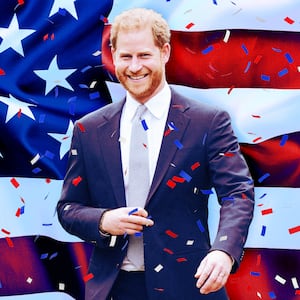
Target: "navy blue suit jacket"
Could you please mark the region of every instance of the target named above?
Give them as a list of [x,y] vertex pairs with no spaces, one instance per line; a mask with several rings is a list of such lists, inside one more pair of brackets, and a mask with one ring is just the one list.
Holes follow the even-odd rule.
[[[253,212],[254,198],[252,181],[246,164],[240,153],[238,142],[233,134],[228,114],[222,110],[186,98],[173,91],[165,132],[153,181],[145,207],[154,221],[155,225],[144,229],[145,259],[145,272],[149,299],[183,300],[203,299],[195,285],[194,274],[200,262],[209,251],[216,249],[223,250],[232,256],[235,261],[233,271],[238,267],[242,254]],[[120,117],[125,100],[108,105],[82,118],[75,127],[70,154],[68,168],[57,209],[60,222],[68,232],[94,244],[94,249],[90,262],[89,270],[95,277],[86,283],[86,299],[105,300],[116,278],[126,252],[127,238],[119,235],[114,245],[110,244],[111,238],[102,236],[99,232],[99,219],[104,210],[126,206],[119,139]],[[216,190],[221,208],[219,228],[216,238],[211,246],[207,223],[208,213],[208,192],[213,186]]]

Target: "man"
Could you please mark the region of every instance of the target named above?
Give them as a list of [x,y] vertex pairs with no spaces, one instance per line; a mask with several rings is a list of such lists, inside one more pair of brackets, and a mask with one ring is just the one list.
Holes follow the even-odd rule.
[[[86,299],[143,300],[163,299],[167,300],[196,299],[227,299],[224,287],[230,273],[236,270],[240,262],[253,212],[253,185],[247,166],[239,151],[239,145],[232,131],[228,114],[222,110],[187,99],[170,88],[166,81],[165,67],[170,55],[170,32],[166,21],[154,11],[145,9],[133,9],[118,16],[112,26],[111,35],[112,54],[117,78],[127,91],[126,97],[123,101],[109,105],[82,118],[75,126],[68,167],[58,208],[58,214],[61,224],[69,232],[95,245],[88,270],[94,277],[86,283]],[[214,242],[210,245],[207,221],[208,215],[208,196],[213,186],[216,190],[221,208],[218,232]],[[138,107],[146,107],[146,111],[135,126],[135,115]],[[141,140],[133,148],[132,144],[142,136]]]

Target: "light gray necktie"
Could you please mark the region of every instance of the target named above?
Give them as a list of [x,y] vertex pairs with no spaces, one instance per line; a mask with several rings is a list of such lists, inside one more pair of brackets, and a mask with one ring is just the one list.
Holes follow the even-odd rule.
[[[144,207],[149,190],[150,183],[149,174],[149,161],[148,148],[147,133],[146,131],[148,128],[146,123],[142,116],[145,112],[147,108],[143,105],[139,105],[132,122],[132,127],[129,160],[129,179],[126,197],[127,197],[127,206],[138,207]],[[129,243],[127,255],[128,259],[139,269],[142,269],[144,265],[144,252],[143,239],[142,235],[131,235],[129,238]]]

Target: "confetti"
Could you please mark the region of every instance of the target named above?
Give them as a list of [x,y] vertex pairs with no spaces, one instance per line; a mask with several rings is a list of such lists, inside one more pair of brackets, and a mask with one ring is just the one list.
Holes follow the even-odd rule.
[[16,188],[18,188],[20,185],[18,181],[14,178],[13,177],[10,181],[12,185]]
[[250,60],[247,64],[246,69],[245,67],[244,73],[247,73],[249,70],[251,66],[251,62]]
[[290,234],[294,234],[300,232],[300,225],[292,228],[288,228],[290,229],[288,230]]
[[209,195],[213,194],[213,191],[210,189],[201,189],[201,193],[204,195]]
[[94,277],[93,273],[89,273],[83,277],[83,279],[85,283],[94,278]]
[[275,292],[271,291],[270,293],[269,291],[269,295],[271,299],[276,299],[277,298]]
[[81,132],[85,132],[85,130],[84,126],[80,123],[77,124]]
[[247,56],[249,53],[249,52],[247,48],[243,43],[241,46],[241,47]]
[[283,286],[286,282],[286,280],[279,275],[276,275],[275,278],[275,280],[282,284]]
[[58,252],[56,252],[52,254],[49,258],[49,260],[51,260],[57,257],[58,256]]
[[184,178],[187,182],[190,182],[192,178],[189,174],[182,170],[179,175]]
[[192,22],[191,22],[184,27],[187,29],[191,29],[195,24]]
[[214,50],[214,48],[211,44],[210,46],[203,50],[202,49],[202,54],[205,55],[209,53]]
[[0,76],[2,76],[6,75],[6,73],[1,67],[0,69]]
[[258,137],[256,138],[252,141],[253,143],[257,142],[262,139],[262,137]]
[[100,93],[98,92],[93,92],[95,93],[91,93],[90,92],[89,97],[91,100],[99,99],[100,97]]
[[160,264],[158,265],[153,269],[157,272],[160,272],[163,268],[164,267]]
[[3,228],[1,230],[4,234],[9,235],[11,234],[9,231]]
[[258,277],[260,276],[260,273],[259,272],[255,272],[251,271],[250,274],[251,276]]
[[296,277],[292,277],[294,278],[291,278],[292,284],[294,289],[299,289],[299,285]]
[[270,81],[270,76],[268,75],[262,74],[261,77],[262,80],[265,81]]
[[142,121],[141,119],[141,123],[142,125],[144,130],[147,131],[149,129],[145,120],[144,118]]
[[138,208],[136,208],[132,210],[128,213],[128,215],[132,215],[138,211]]
[[10,248],[13,248],[14,246],[12,239],[8,237],[5,237],[7,243]]
[[197,222],[196,222],[199,229],[202,233],[205,232],[205,229],[201,221],[202,220],[197,220]]
[[264,225],[263,224],[261,232],[261,236],[265,236],[266,232],[266,226]]
[[165,233],[172,238],[174,238],[174,239],[178,237],[178,234],[177,234],[170,230],[166,230]]
[[285,22],[291,25],[295,22],[294,20],[289,17],[286,17],[284,20]]
[[26,281],[28,284],[31,284],[33,280],[31,277],[28,277]]
[[258,179],[258,182],[261,183],[271,175],[268,173],[265,174]]
[[226,236],[221,236],[219,240],[222,242],[222,241],[226,241],[228,238],[227,234]]
[[254,64],[258,64],[261,60],[262,59],[262,55],[258,55],[258,57],[257,55],[254,61]]
[[177,176],[173,176],[172,179],[174,182],[179,183],[184,183],[185,181],[186,180],[182,177]]
[[227,93],[228,95],[231,94],[231,93],[235,87],[235,85],[232,85],[229,89]]
[[286,52],[285,57],[290,64],[292,64],[294,61],[290,54],[288,52],[287,54]]
[[79,184],[82,180],[81,176],[79,176],[77,177],[72,180],[72,184],[75,186],[78,186]]
[[261,212],[262,215],[266,215],[271,214],[273,213],[273,209],[271,208],[263,210]]
[[168,253],[168,254],[172,255],[175,253],[173,251],[167,248],[165,248],[162,250]]
[[181,150],[183,147],[182,143],[178,140],[175,140],[174,142],[178,149]]
[[63,283],[59,283],[59,289],[60,291],[64,291],[65,289],[65,284]]
[[230,30],[226,30],[225,36],[224,36],[223,40],[226,44],[228,42],[230,35]]
[[283,134],[283,138],[282,136],[280,143],[280,146],[284,146],[288,140],[288,135],[286,134],[284,136]]
[[198,162],[194,163],[191,167],[192,172],[193,171],[200,167],[200,162]]
[[171,188],[172,189],[174,189],[176,187],[176,183],[173,181],[169,179],[167,182],[167,186]]
[[278,76],[281,77],[286,76],[284,75],[288,74],[288,70],[289,69],[286,68],[282,69],[282,70],[278,72]]
[[186,258],[182,257],[181,258],[177,258],[176,261],[180,263],[182,262],[186,262],[188,260]]

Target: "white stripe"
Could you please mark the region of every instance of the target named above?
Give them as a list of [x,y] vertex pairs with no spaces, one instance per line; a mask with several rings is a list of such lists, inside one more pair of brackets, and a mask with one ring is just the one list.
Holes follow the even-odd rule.
[[[56,205],[59,198],[62,184],[62,181],[58,181],[52,180],[51,183],[46,183],[46,179],[19,178],[15,178],[19,184],[19,188],[15,188],[10,182],[11,178],[0,178],[0,189],[1,193],[0,210],[0,230],[4,229],[11,233],[8,235],[1,231],[0,237],[12,237],[36,235],[41,235],[51,237],[57,240],[73,242],[74,241],[82,241],[77,238],[68,234],[61,226],[58,221],[56,211]],[[16,212],[24,205],[24,213],[17,217]]]
[[[253,143],[258,137],[260,142],[278,136],[298,131],[300,131],[300,122],[298,122],[300,107],[300,89],[268,89],[246,88],[236,88],[228,95],[228,89],[221,88],[217,89],[200,89],[176,85],[172,85],[173,88],[184,95],[202,102],[221,107],[228,111],[232,119],[232,125],[240,143]],[[121,85],[117,83],[107,82],[113,101],[118,101],[125,96],[125,92]]]
[[[20,185],[18,189],[14,188],[11,184],[8,178],[0,178],[1,199],[6,199],[0,202],[0,228],[11,232],[7,235],[1,231],[1,237],[9,236],[10,237],[38,235],[42,235],[50,237],[57,240],[68,242],[80,241],[79,239],[65,232],[60,225],[54,212],[60,192],[62,181],[54,181],[50,184],[46,184],[43,179],[16,178]],[[300,225],[298,216],[299,208],[299,200],[300,188],[256,188],[256,204],[254,216],[246,246],[250,248],[277,248],[300,249],[299,240],[300,233],[289,234],[289,229]],[[214,236],[217,228],[219,206],[214,195],[212,195],[210,201],[210,217],[209,222],[211,229],[212,237]],[[17,210],[22,205],[21,196],[25,201],[25,213],[19,217],[14,216]],[[262,215],[262,211],[272,208],[273,214]],[[263,226],[266,234],[262,235]],[[50,226],[43,226],[43,224],[53,224]]]
[[59,300],[72,300],[76,299],[72,297],[67,294],[63,293],[55,292],[51,292],[53,293],[40,293],[25,295],[4,296],[0,296],[0,299],[3,300],[41,300],[39,299],[48,300],[54,300],[52,299]]
[[[115,0],[109,16],[110,23],[112,23],[116,15],[123,11],[133,7],[145,7],[154,9],[163,15],[167,20],[172,30],[189,31],[198,31],[236,29],[275,30],[282,31],[299,31],[299,0],[247,0],[208,0],[204,1],[194,0],[168,1],[138,0],[127,1],[119,0]],[[290,24],[284,20],[288,16],[294,23]],[[185,27],[192,22],[194,24],[188,29]]]

